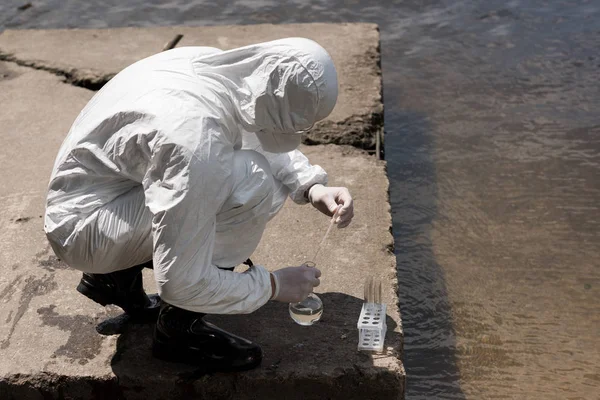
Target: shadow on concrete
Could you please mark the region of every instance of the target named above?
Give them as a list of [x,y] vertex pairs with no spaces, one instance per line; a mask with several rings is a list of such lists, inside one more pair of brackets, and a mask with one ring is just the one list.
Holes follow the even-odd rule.
[[431,233],[437,213],[438,194],[436,168],[433,156],[435,149],[435,140],[432,127],[426,115],[396,110],[386,113],[386,125],[389,132],[386,136],[386,153],[392,210],[399,287],[398,295],[404,332],[404,363],[407,375],[407,399],[432,399],[437,398],[464,399],[465,395],[460,388],[456,352],[456,342],[450,305],[443,268],[437,263],[433,248]]
[[[324,313],[321,321],[312,327],[297,326],[290,318],[287,304],[270,302],[252,314],[223,316],[213,315],[206,318],[220,327],[259,343],[263,349],[264,357],[261,367],[249,372],[233,374],[220,373],[208,375],[201,369],[154,359],[151,354],[153,325],[136,324],[122,314],[98,324],[97,330],[104,334],[120,334],[117,343],[117,350],[111,362],[111,367],[118,380],[122,396],[129,398],[233,398],[237,399],[264,398],[319,399],[334,398],[343,393],[346,398],[397,398],[404,383],[396,370],[374,366],[373,359],[390,356],[357,352],[358,335],[356,324],[364,300],[342,293],[321,293],[324,306]],[[401,335],[396,331],[397,323],[388,316],[386,321],[388,326],[385,346],[400,349]],[[387,353],[397,355],[397,351],[391,351]]]

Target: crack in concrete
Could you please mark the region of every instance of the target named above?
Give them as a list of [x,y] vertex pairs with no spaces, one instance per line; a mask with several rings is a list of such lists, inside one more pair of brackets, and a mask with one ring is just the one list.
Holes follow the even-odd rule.
[[[382,144],[384,135],[383,130],[384,122],[383,109],[377,109],[370,113],[362,115],[353,115],[342,121],[335,121],[327,120],[317,123],[314,128],[303,136],[302,142],[306,145],[322,145],[326,144],[347,145],[360,149],[365,150],[370,154],[374,154],[383,160],[383,146],[378,147],[378,139]],[[91,69],[83,69],[33,60],[23,60],[18,58],[13,54],[0,51],[0,61],[15,63],[20,66],[48,72],[64,78],[65,83],[95,91],[100,90],[115,74],[107,74]]]
[[48,72],[64,78],[65,83],[84,88],[89,90],[96,91],[100,90],[115,74],[107,74],[91,69],[82,69],[60,65],[46,63],[41,61],[31,60],[23,60],[18,58],[12,54],[5,53],[0,50],[0,61],[15,63],[20,66]]

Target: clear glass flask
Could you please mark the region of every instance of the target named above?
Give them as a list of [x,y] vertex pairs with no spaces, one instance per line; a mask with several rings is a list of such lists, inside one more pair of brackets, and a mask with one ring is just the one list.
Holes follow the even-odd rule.
[[[323,304],[320,298],[313,293],[310,293],[308,297],[302,301],[297,303],[289,303],[289,312],[291,317],[298,325],[309,326],[319,321],[323,313]],[[314,262],[309,261],[302,264],[310,267],[314,267],[316,266]]]

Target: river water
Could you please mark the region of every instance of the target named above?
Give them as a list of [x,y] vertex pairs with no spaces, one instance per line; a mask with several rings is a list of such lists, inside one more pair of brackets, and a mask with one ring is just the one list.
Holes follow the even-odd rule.
[[405,332],[405,360],[409,399],[600,399],[600,102],[600,0],[524,1],[520,0],[290,1],[260,0],[218,1],[182,0],[165,1],[139,0],[37,0],[26,11],[17,9],[24,1],[3,0],[0,5],[0,29],[132,26],[364,21],[378,23],[381,29],[385,104],[386,150],[390,179],[400,286],[399,297]]

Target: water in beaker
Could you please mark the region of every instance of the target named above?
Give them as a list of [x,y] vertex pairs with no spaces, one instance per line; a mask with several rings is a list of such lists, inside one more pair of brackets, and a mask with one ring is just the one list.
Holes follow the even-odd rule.
[[312,292],[306,299],[297,303],[289,303],[289,313],[293,320],[300,325],[309,326],[319,321],[323,313],[323,304],[320,298]]

